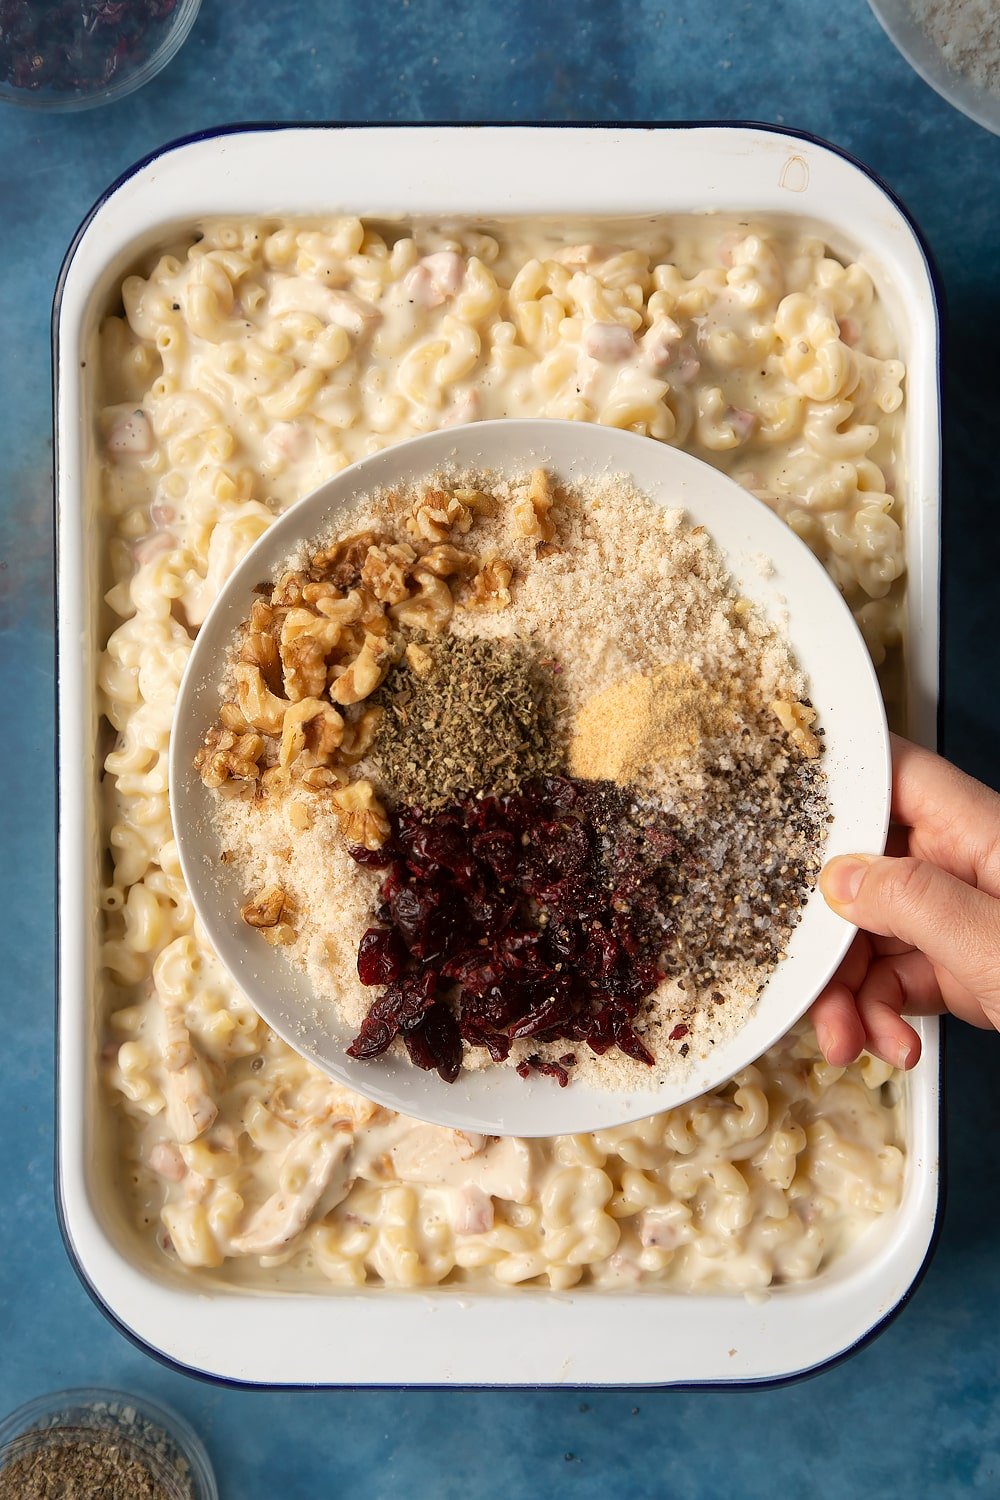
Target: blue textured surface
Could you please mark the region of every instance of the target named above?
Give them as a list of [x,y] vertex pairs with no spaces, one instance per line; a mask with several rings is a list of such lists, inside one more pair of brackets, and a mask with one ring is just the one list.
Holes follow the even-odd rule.
[[0,806],[6,896],[0,988],[0,1413],[49,1388],[102,1381],[158,1396],[182,1410],[206,1437],[226,1500],[314,1497],[524,1497],[556,1493],[715,1500],[723,1495],[940,1496],[1000,1493],[998,1174],[995,1145],[1000,1042],[953,1029],[948,1067],[951,1092],[950,1201],[939,1253],[914,1301],[880,1339],[843,1366],[785,1391],[740,1393],[252,1393],[211,1389],[159,1367],[110,1328],[74,1279],[59,1237],[52,1201],[53,749],[48,325],[50,297],[65,245],[101,188],[138,156],[179,134],[233,120],[617,120],[755,118],[812,130],[850,149],[885,177],[922,224],[942,272],[949,305],[946,562],[945,746],[964,766],[995,782],[1000,676],[995,642],[997,362],[1000,141],[957,115],[909,71],[859,0],[507,0],[303,1],[267,6],[207,0],[189,42],[165,74],[132,98],[83,116],[49,118],[0,106],[0,453],[0,617],[5,758]]

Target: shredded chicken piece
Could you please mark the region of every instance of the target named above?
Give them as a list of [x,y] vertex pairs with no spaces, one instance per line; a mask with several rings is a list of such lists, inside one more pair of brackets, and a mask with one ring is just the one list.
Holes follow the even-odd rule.
[[274,1255],[306,1228],[322,1198],[326,1213],[345,1198],[352,1184],[348,1163],[353,1140],[353,1130],[345,1124],[337,1129],[321,1126],[305,1131],[286,1149],[279,1171],[280,1187],[252,1215],[241,1233],[231,1240],[232,1253],[248,1255]]
[[204,1067],[193,1046],[180,1002],[163,999],[162,1010],[165,1037],[164,1064],[166,1070],[165,1091],[167,1102],[167,1119],[174,1138],[181,1144],[194,1140],[213,1124],[218,1114],[217,1106],[211,1095]]

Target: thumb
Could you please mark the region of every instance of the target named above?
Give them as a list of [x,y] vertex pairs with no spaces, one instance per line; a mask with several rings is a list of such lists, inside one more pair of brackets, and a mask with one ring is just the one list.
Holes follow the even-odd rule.
[[833,910],[859,927],[879,935],[893,937],[920,951],[934,964],[944,969],[981,1001],[1000,1004],[1000,902],[931,863],[910,857],[898,858],[849,855],[832,859],[823,870],[819,888]]

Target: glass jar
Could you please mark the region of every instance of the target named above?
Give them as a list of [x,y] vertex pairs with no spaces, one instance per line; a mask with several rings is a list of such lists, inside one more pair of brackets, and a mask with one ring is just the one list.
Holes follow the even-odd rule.
[[189,34],[199,10],[200,0],[0,0],[0,100],[29,107],[66,110],[87,108],[122,97],[150,80],[171,60]]
[[108,1450],[109,1462],[140,1465],[159,1488],[165,1500],[218,1500],[218,1492],[209,1460],[200,1439],[180,1416],[156,1403],[118,1391],[84,1387],[37,1398],[18,1409],[0,1423],[0,1496],[5,1475],[12,1480],[15,1467],[49,1462],[51,1476],[61,1478],[60,1463],[66,1466],[65,1478],[71,1477],[74,1459]]

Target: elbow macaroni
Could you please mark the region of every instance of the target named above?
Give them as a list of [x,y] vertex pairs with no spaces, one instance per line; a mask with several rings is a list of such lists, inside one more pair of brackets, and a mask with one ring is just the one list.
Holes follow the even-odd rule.
[[[138,1229],[179,1265],[259,1285],[471,1284],[621,1287],[652,1283],[676,1288],[747,1291],[814,1276],[899,1200],[905,1166],[895,1080],[875,1059],[831,1069],[802,1027],[717,1093],[619,1129],[529,1143],[461,1136],[396,1117],[332,1083],[274,1037],[222,971],[200,932],[178,868],[169,817],[166,763],[173,708],[192,639],[224,580],[279,511],[357,458],[417,432],[478,417],[543,416],[599,421],[687,447],[764,499],[806,540],[841,585],[878,663],[901,639],[903,543],[893,469],[904,371],[870,279],[859,266],[840,264],[815,236],[694,219],[590,226],[595,242],[573,242],[540,221],[497,225],[494,231],[397,225],[389,235],[346,216],[323,224],[216,223],[122,282],[122,313],[105,319],[100,342],[107,606],[120,620],[107,639],[96,687],[115,741],[105,760],[106,869],[102,889],[106,1087],[118,1101],[119,1177]],[[345,1177],[289,1172],[303,1139],[319,1152],[344,1128],[352,1132]],[[272,1206],[281,1223],[266,1254],[246,1250]]]

